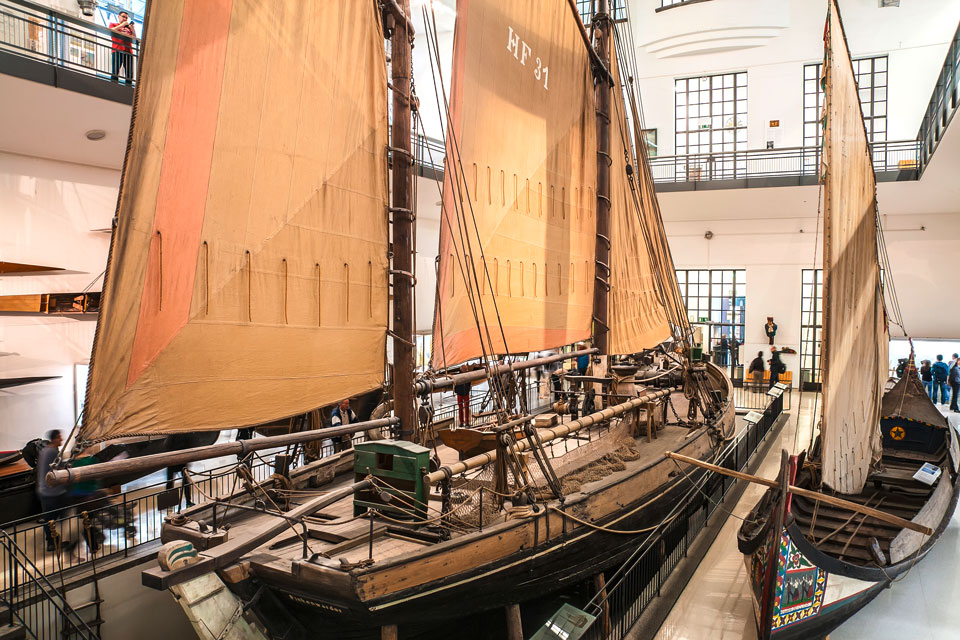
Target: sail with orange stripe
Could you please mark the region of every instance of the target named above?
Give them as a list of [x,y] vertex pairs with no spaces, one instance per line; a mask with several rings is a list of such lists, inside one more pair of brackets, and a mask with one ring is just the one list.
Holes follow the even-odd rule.
[[166,0],[151,4],[129,149],[124,167],[104,298],[97,329],[80,440],[91,442],[127,435],[215,430],[259,424],[303,412],[383,384],[387,314],[387,82],[383,38],[376,2],[212,0]]

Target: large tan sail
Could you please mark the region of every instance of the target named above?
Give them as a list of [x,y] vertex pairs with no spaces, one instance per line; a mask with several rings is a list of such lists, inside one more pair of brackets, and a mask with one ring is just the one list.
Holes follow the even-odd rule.
[[842,493],[855,494],[862,490],[871,468],[881,455],[880,406],[888,365],[886,358],[888,339],[881,287],[877,242],[875,178],[854,75],[839,13],[835,0],[829,0],[824,68],[825,77],[824,188],[824,268],[822,456],[822,478],[826,485]]
[[97,330],[81,438],[87,442],[137,433],[171,433],[252,425],[295,414],[380,385],[383,379],[387,312],[387,181],[385,152],[388,142],[385,56],[379,14],[375,1],[221,0],[166,0],[152,3],[129,150],[124,168],[105,294]]
[[[609,63],[614,80],[610,147],[611,153],[611,265],[608,319],[609,325],[608,349],[611,354],[631,354],[653,347],[670,337],[671,329],[663,300],[664,277],[675,282],[675,273],[658,274],[657,270],[663,271],[655,242],[659,241],[658,227],[662,230],[655,192],[645,190],[643,182],[649,174],[646,157],[642,155],[639,162],[633,151],[633,131],[628,122],[627,111],[617,57],[614,53]],[[636,169],[633,178],[627,174],[627,165]]]
[[572,7],[564,0],[531,0],[520,2],[461,0],[457,6],[439,256],[438,295],[434,324],[433,366],[453,365],[488,353],[527,352],[556,347],[590,337],[593,298],[596,191],[595,113],[590,62]]

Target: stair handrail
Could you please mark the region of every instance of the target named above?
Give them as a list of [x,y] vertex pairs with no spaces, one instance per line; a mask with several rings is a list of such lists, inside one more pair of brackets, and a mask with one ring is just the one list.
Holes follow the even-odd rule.
[[23,575],[31,582],[67,623],[83,640],[100,640],[99,635],[91,629],[75,609],[70,606],[65,597],[47,578],[45,574],[36,566],[26,553],[5,530],[0,529],[0,545],[6,553],[8,560],[4,568],[10,583],[0,590],[0,601],[8,607],[12,616],[35,637],[37,636],[33,629],[29,629],[28,623],[20,614],[15,595],[18,588],[19,580],[17,576]]

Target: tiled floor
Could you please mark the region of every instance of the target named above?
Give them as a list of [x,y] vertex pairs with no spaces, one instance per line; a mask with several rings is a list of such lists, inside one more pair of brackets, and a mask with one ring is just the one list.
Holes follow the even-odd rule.
[[[956,514],[951,524],[931,553],[901,580],[831,634],[831,640],[901,640],[905,638],[924,638],[930,640],[954,640],[960,636],[960,516]],[[742,556],[737,549],[736,533],[741,521],[730,517],[657,635],[657,640],[756,640],[754,613]],[[779,435],[780,444],[773,447],[757,474],[773,479],[778,471],[780,448],[795,452],[795,440],[803,450],[809,442],[811,415],[815,415],[815,394],[805,393],[799,403],[799,421],[796,410]],[[733,511],[736,516],[744,516],[759,498],[764,489],[758,485],[750,485]],[[950,413],[950,421],[956,428],[960,423],[960,414]]]

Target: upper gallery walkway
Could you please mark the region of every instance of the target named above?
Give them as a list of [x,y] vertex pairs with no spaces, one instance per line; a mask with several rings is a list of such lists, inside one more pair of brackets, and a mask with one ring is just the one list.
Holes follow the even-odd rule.
[[[133,97],[133,84],[114,81],[111,74],[112,42],[116,35],[103,27],[25,0],[0,0],[0,73],[129,105]],[[658,191],[667,192],[811,185],[817,184],[821,148],[810,146],[654,157],[650,162]],[[878,182],[915,181],[921,177],[944,136],[958,104],[958,84],[960,80],[960,27],[951,41],[916,139],[875,142],[871,148]],[[417,135],[413,141],[419,175],[430,178],[442,176],[444,151],[443,141]],[[139,41],[133,41],[133,67],[137,66]]]

